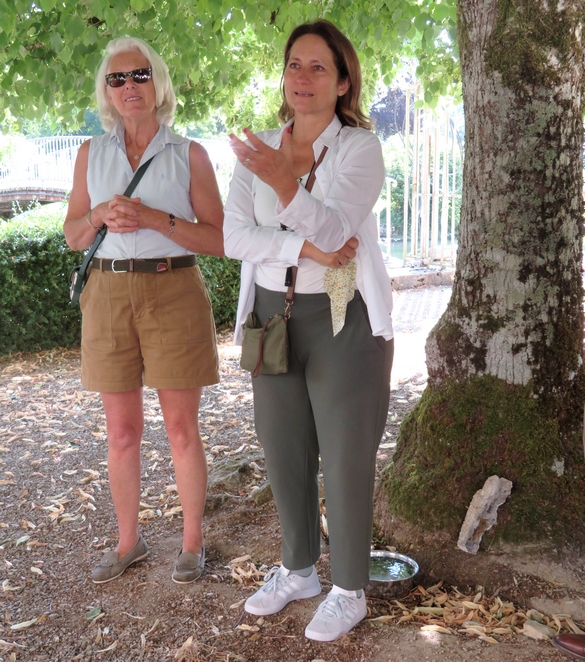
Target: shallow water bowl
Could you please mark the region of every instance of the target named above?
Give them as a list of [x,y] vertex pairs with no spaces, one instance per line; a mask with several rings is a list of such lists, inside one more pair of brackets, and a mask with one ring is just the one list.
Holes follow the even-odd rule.
[[368,596],[384,599],[403,597],[412,589],[415,577],[419,571],[419,567],[416,561],[409,557],[398,553],[382,550],[372,550],[370,554],[370,582],[365,590]]

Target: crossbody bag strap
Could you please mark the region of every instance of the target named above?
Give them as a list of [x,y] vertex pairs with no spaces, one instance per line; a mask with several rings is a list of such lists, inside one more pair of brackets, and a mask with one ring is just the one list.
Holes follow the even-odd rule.
[[154,156],[147,161],[143,164],[138,169],[134,174],[133,178],[124,192],[123,195],[129,198],[133,192],[145,173],[154,158]]
[[[291,307],[294,302],[294,291],[297,277],[298,267],[294,266],[295,267],[288,267],[287,270],[285,280],[285,286],[288,287],[285,298],[285,311],[284,316],[285,320],[290,319]],[[305,188],[309,193],[311,192],[316,178],[316,170],[322,162],[328,150],[328,146],[325,145],[317,161],[314,161],[312,166],[306,183]]]
[[[106,225],[99,229],[99,230],[92,244],[88,250],[79,269],[79,276],[82,282],[85,277],[88,267],[95,253],[107,234],[108,229]],[[154,157],[154,156],[147,161],[135,172],[133,177],[123,194],[123,195],[129,198],[148,168]]]

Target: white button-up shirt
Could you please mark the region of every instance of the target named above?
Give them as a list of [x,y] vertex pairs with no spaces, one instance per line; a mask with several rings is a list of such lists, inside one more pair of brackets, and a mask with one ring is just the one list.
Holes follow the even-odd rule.
[[[161,210],[187,221],[194,221],[195,216],[190,197],[190,171],[189,154],[190,140],[175,133],[167,126],[160,126],[158,132],[143,154],[140,164],[155,156],[131,197],[140,197],[142,203],[152,208]],[[116,195],[124,192],[134,175],[126,153],[123,124],[119,123],[111,133],[93,137],[90,143],[87,180],[92,209],[99,203],[109,201]],[[96,253],[96,257],[107,258],[151,258],[180,256],[192,253],[154,229],[143,228],[131,233],[107,233]]]
[[[234,341],[240,345],[242,338],[241,326],[254,304],[254,288],[257,264],[279,268],[298,265],[300,278],[304,260],[298,260],[304,240],[310,241],[324,252],[338,251],[351,237],[358,237],[356,284],[367,306],[373,334],[389,339],[393,337],[391,316],[392,306],[391,284],[378,244],[376,220],[372,210],[380,194],[385,178],[385,170],[380,143],[376,135],[366,129],[344,126],[336,116],[312,146],[317,161],[324,146],[329,148],[316,173],[316,185],[310,194],[301,185],[293,199],[286,208],[277,200],[274,211],[274,224],[260,225],[255,214],[255,202],[260,180],[241,164],[237,162],[225,208],[224,231],[225,254],[242,261],[240,294]],[[283,129],[259,133],[258,137],[277,150],[281,143],[282,133],[292,120]],[[280,230],[281,223],[293,231]]]

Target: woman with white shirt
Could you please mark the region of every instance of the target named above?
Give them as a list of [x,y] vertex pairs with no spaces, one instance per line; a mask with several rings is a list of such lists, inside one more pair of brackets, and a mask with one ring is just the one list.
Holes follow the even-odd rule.
[[[282,565],[267,575],[265,585],[245,602],[246,612],[262,616],[279,612],[289,601],[317,596],[322,590],[314,566],[320,555],[319,496],[319,455],[323,472],[330,546],[332,589],[305,630],[307,638],[330,642],[351,630],[367,613],[363,588],[368,584],[376,452],[386,423],[393,347],[391,286],[377,242],[377,227],[372,211],[386,177],[380,144],[360,106],[361,76],[358,58],[349,40],[330,22],[322,20],[296,27],[286,43],[282,84],[283,102],[279,115],[285,127],[255,135],[245,129],[246,143],[231,135],[231,144],[238,159],[225,209],[224,240],[226,255],[243,260],[235,342],[242,342],[241,324],[253,309],[260,323],[284,309],[287,269],[298,265],[292,310],[288,325],[290,349],[288,373],[256,376],[253,380],[256,431],[262,445],[282,531]],[[310,193],[305,187],[310,172],[316,176]],[[339,301],[338,289],[351,293]]]
[[[116,549],[106,552],[91,574],[95,583],[105,583],[121,575],[129,565],[147,557],[148,547],[138,529],[140,494],[140,447],[144,422],[142,384],[156,388],[171,448],[184,525],[183,539],[171,578],[178,583],[194,582],[203,572],[205,553],[201,527],[207,487],[207,465],[198,427],[198,410],[202,387],[219,381],[214,322],[210,302],[197,262],[196,253],[223,255],[222,207],[213,167],[203,147],[171,131],[176,101],[166,64],[147,42],[127,37],[112,40],[97,73],[96,94],[102,123],[107,132],[84,143],[79,150],[64,231],[68,245],[76,251],[88,248],[104,224],[108,230],[93,259],[89,279],[80,299],[82,314],[82,383],[87,389],[100,392],[105,412],[108,442],[108,477],[118,522],[119,538]],[[122,196],[137,169],[153,158],[131,198]]]

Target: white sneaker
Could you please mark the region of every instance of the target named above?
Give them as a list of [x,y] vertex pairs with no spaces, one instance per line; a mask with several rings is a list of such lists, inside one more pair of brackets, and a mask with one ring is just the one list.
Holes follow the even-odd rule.
[[335,640],[347,633],[358,623],[366,617],[367,609],[365,595],[362,589],[360,597],[351,597],[331,591],[318,608],[315,615],[305,630],[305,636],[310,639],[326,642]]
[[273,567],[264,578],[266,582],[256,593],[246,600],[244,607],[245,611],[254,615],[263,616],[276,613],[283,609],[290,601],[318,596],[321,592],[321,586],[314,566],[310,577],[302,577],[282,567]]

